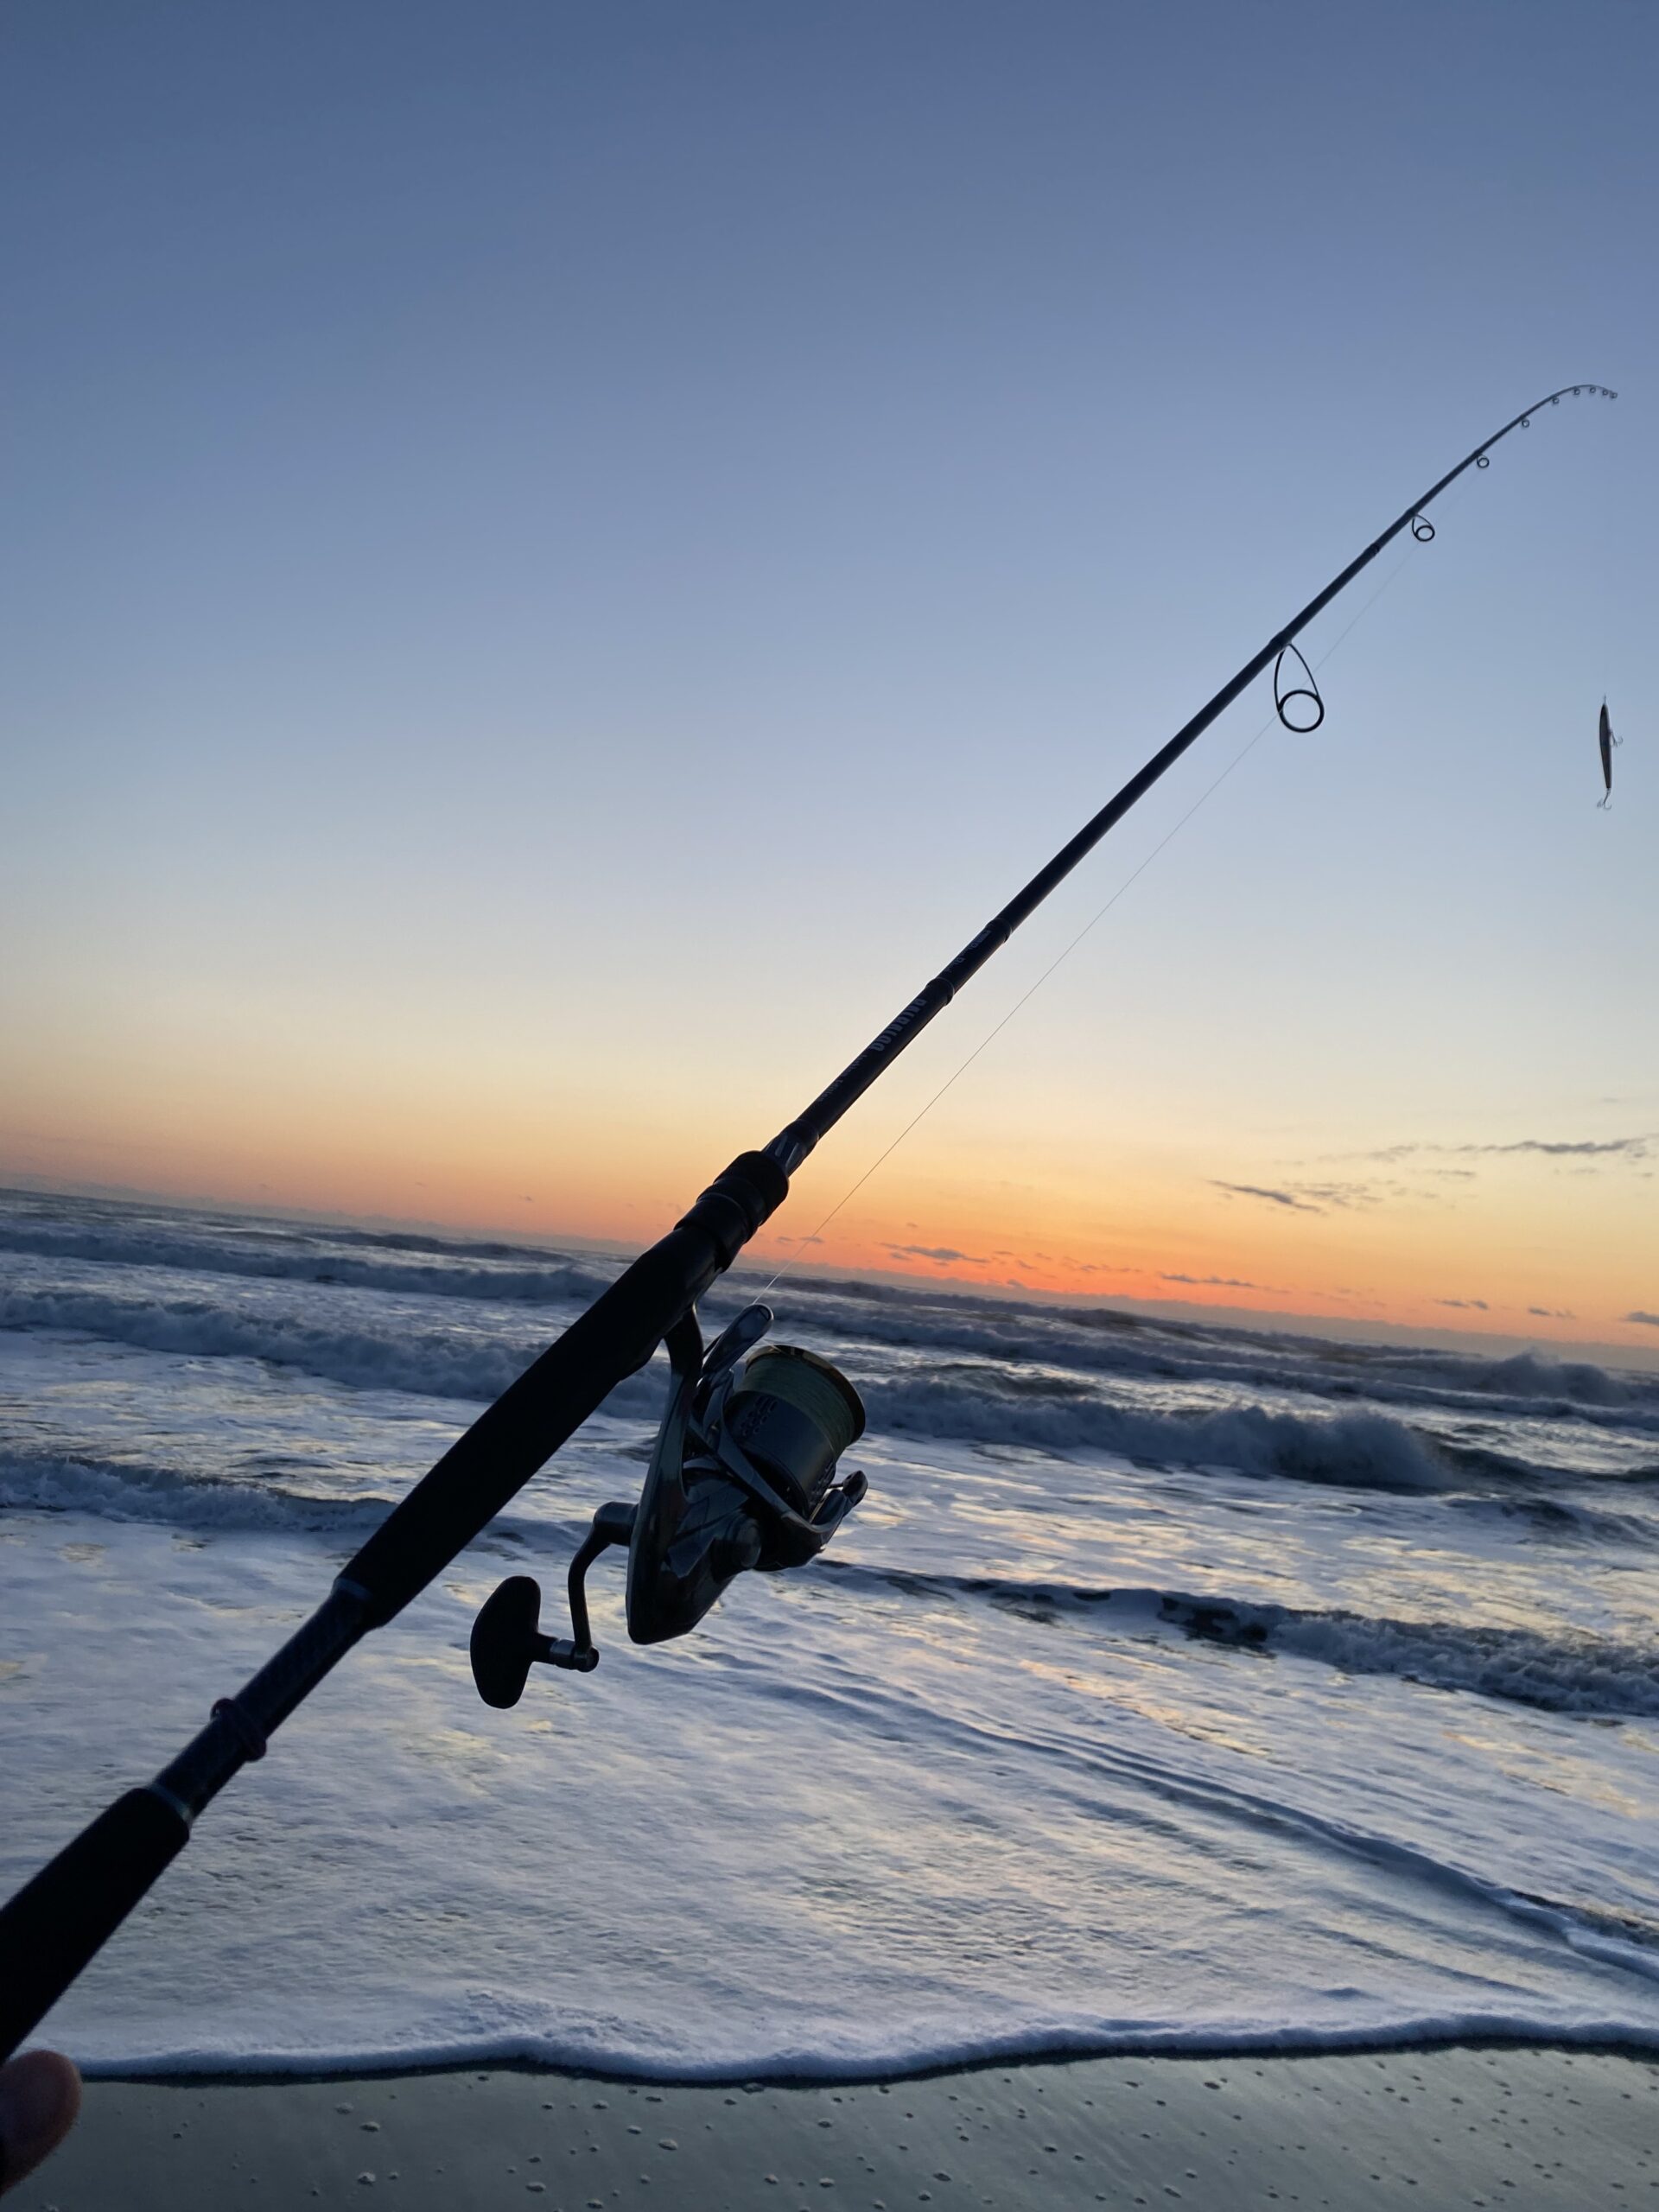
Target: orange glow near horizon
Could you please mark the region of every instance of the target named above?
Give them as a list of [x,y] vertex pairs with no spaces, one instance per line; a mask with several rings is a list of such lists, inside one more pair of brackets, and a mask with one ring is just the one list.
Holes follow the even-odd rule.
[[[1503,1163],[1449,1199],[1428,1180],[1383,1206],[1351,1201],[1349,1185],[1309,1185],[1275,1195],[1262,1167],[1217,1171],[1200,1133],[1137,1138],[1120,1130],[1109,1141],[1027,1147],[1014,1165],[1001,1145],[930,1131],[880,1168],[804,1247],[866,1162],[852,1144],[830,1143],[802,1170],[787,1205],[752,1246],[753,1260],[1007,1293],[1184,1304],[1246,1316],[1294,1316],[1649,1350],[1648,1330],[1624,1317],[1639,1306],[1649,1255],[1638,1218],[1606,1174]],[[481,1096],[474,1083],[383,1069],[354,1088],[279,1074],[274,1059],[213,1068],[75,1069],[73,1099],[40,1071],[19,1086],[0,1129],[0,1179],[264,1211],[308,1212],[520,1238],[641,1247],[665,1229],[741,1140],[711,1115],[682,1118],[542,1081]]]
[[[1115,1227],[1096,1219],[1070,1235],[1066,1220],[1043,1209],[1021,1221],[977,1208],[906,1213],[901,1236],[871,1213],[831,1224],[818,1251],[800,1253],[788,1231],[763,1231],[755,1249],[767,1257],[995,1291],[1222,1308],[1238,1315],[1299,1315],[1351,1323],[1536,1338],[1565,1345],[1592,1343],[1649,1350],[1645,1329],[1608,1310],[1605,1267],[1584,1263],[1553,1277],[1556,1306],[1539,1313],[1539,1236],[1500,1204],[1437,1220],[1305,1224],[1290,1211],[1281,1224],[1263,1207],[1259,1216],[1189,1179],[1185,1189],[1149,1185],[1135,1207],[1120,1207]],[[1641,1278],[1643,1251],[1630,1237],[1619,1271],[1630,1286]],[[1423,1288],[1425,1276],[1444,1282],[1444,1291]],[[889,1194],[901,1206],[917,1193]]]

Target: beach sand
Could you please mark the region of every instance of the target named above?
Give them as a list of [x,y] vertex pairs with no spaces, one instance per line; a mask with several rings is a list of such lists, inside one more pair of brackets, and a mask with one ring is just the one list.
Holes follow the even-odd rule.
[[554,2212],[684,2206],[715,2212],[910,2212],[910,2208],[1146,2206],[1166,2212],[1238,2212],[1241,2207],[1497,2207],[1567,2212],[1659,2204],[1659,2061],[1547,2049],[1460,2049],[1300,2057],[1100,2059],[989,2067],[880,2084],[672,2086],[503,2067],[324,2081],[92,2082],[72,2140],[7,2201],[7,2212],[177,2212],[179,2208],[398,2205],[411,2212],[541,2205]]

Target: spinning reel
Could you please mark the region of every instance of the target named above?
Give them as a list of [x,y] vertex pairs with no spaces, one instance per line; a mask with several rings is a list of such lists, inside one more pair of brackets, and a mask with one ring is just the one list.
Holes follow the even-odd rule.
[[809,1351],[781,1344],[756,1348],[773,1319],[770,1308],[757,1303],[741,1312],[705,1353],[695,1313],[687,1312],[665,1337],[672,1371],[669,1397],[638,1505],[610,1502],[600,1508],[569,1569],[569,1596],[573,1636],[569,1641],[539,1632],[539,1586],[531,1576],[513,1576],[498,1588],[479,1613],[469,1643],[474,1680],[485,1703],[505,1709],[520,1700],[532,1663],[588,1673],[597,1663],[584,1593],[587,1570],[608,1547],[627,1546],[626,1616],[630,1640],[645,1645],[683,1635],[696,1624],[738,1573],[752,1568],[772,1572],[804,1564],[819,1554],[868,1488],[863,1472],[833,1481],[838,1459],[863,1432],[866,1415],[856,1390],[835,1368]]

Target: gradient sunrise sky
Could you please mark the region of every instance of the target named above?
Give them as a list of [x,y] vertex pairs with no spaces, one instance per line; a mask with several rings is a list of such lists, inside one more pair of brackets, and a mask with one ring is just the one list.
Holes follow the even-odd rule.
[[[1639,1347],[1659,1344],[1659,672],[1654,555],[1659,12],[1643,3],[1222,4],[715,0],[12,2],[0,19],[0,536],[3,575],[0,1180],[643,1243],[738,1148],[766,1141],[1172,729],[1411,496],[1523,404],[1581,378],[1623,393],[1551,410],[1445,503],[1439,536],[1334,607],[1307,639],[1331,710],[1316,737],[1270,732],[806,1253],[836,1267]],[[1271,711],[1258,685],[825,1144],[758,1249],[792,1249],[1187,811]],[[1628,741],[1604,815],[1593,731],[1604,691]]]

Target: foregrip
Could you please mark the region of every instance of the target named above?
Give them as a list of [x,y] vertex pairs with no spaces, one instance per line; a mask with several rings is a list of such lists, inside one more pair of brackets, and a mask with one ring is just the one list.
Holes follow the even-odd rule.
[[117,1800],[0,1910],[0,2063],[7,2059],[54,2004],[187,1842],[189,1831],[182,1815],[150,1789],[141,1788]]

